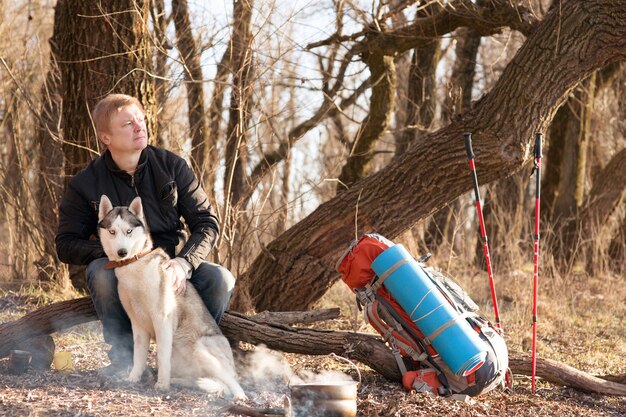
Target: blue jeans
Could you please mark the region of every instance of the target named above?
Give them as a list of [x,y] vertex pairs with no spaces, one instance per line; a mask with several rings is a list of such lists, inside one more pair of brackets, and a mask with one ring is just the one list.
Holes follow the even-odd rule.
[[[98,317],[102,323],[104,340],[112,346],[109,355],[112,362],[123,362],[132,363],[133,351],[133,338],[130,320],[123,307],[119,298],[116,278],[113,270],[105,270],[104,266],[109,259],[101,258],[93,261],[86,267],[86,277],[88,288],[96,310]],[[207,308],[218,324],[227,308],[234,289],[235,279],[228,269],[216,264],[203,262],[193,272],[189,281],[196,289]]]

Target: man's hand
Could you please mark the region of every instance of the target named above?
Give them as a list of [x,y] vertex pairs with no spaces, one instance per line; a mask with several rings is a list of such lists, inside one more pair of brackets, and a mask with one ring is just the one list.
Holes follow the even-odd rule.
[[186,273],[182,266],[179,262],[174,259],[169,259],[163,266],[164,271],[170,278],[172,282],[174,290],[176,294],[180,294],[184,293],[186,286]]

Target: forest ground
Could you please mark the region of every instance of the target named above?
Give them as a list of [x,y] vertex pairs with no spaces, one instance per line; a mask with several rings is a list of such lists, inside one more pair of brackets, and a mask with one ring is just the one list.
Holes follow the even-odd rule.
[[[175,388],[164,394],[153,389],[154,377],[150,375],[139,386],[101,376],[96,369],[108,364],[100,323],[95,322],[77,326],[62,334],[53,334],[57,351],[71,351],[75,370],[71,372],[32,369],[21,375],[7,374],[8,359],[0,359],[0,416],[100,416],[117,415],[140,416],[191,416],[236,415],[222,411],[228,402],[190,389]],[[540,293],[538,355],[560,361],[594,375],[621,375],[626,373],[626,289],[622,278],[615,276],[592,277],[575,272],[568,278],[543,278]],[[585,393],[539,380],[537,393],[530,393],[530,377],[515,375],[512,393],[497,390],[465,403],[406,392],[397,384],[386,381],[366,366],[358,365],[363,379],[358,391],[358,416],[406,416],[429,415],[486,416],[548,416],[557,415],[626,416],[626,398]],[[282,407],[289,392],[289,374],[276,371],[285,368],[300,372],[338,371],[356,377],[355,369],[331,358],[286,354],[269,354],[269,363],[261,364],[251,354],[244,354],[239,371],[243,385],[250,399],[240,404],[256,408]],[[531,281],[530,264],[497,276],[501,311],[509,350],[519,352],[530,352]],[[0,291],[0,323],[16,319],[28,312],[60,299],[33,286],[2,283]],[[315,328],[370,330],[356,315],[351,294],[342,283],[337,283],[319,303],[320,307],[340,306],[343,314],[339,319],[315,324]],[[455,277],[490,317],[488,286],[483,272],[464,273],[452,270]],[[243,353],[255,350],[253,346],[241,345]],[[149,361],[154,368],[154,345]]]

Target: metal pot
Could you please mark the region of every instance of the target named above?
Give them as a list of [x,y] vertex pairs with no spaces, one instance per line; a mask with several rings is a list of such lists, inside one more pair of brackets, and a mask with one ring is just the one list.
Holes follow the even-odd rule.
[[291,404],[293,417],[355,417],[357,409],[356,401],[358,383],[355,381],[338,381],[340,382],[296,384],[291,385]]
[[31,361],[31,353],[27,351],[19,350],[11,350],[9,358],[9,365],[8,369],[10,373],[17,375],[25,373],[27,371]]

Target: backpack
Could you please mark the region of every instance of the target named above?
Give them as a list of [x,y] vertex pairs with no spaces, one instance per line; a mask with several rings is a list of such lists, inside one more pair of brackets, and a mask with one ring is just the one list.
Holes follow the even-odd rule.
[[475,396],[486,393],[497,387],[504,387],[508,369],[508,351],[501,333],[491,322],[479,314],[478,307],[461,287],[448,276],[424,264],[425,257],[416,262],[401,244],[396,245],[379,234],[365,234],[350,245],[337,262],[336,268],[343,280],[355,293],[359,307],[363,312],[364,318],[383,338],[392,351],[403,377],[403,385],[406,389],[442,395],[460,394]]

